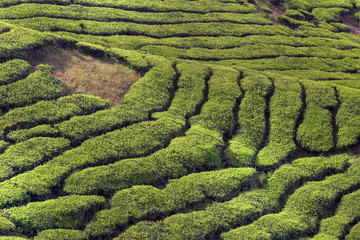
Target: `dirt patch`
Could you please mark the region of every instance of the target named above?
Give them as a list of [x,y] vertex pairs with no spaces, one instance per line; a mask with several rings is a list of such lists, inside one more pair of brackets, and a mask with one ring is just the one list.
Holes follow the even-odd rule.
[[75,50],[66,50],[49,46],[35,50],[29,54],[28,62],[32,65],[33,72],[37,64],[47,64],[53,66],[54,68],[53,74],[61,79],[67,94],[80,93],[98,96],[109,101],[112,106],[118,105],[121,101],[123,97],[128,91],[133,83],[137,81],[141,76],[129,68],[121,64],[115,62],[109,59],[101,60],[82,54]]
[[271,5],[267,5],[267,7],[268,7],[274,12],[270,15],[274,17],[281,15],[283,15],[285,13],[286,9],[286,7],[282,5],[277,6]]
[[351,28],[351,33],[357,36],[360,36],[360,28],[358,22],[357,22],[353,13],[347,13],[342,17],[343,21],[343,23]]

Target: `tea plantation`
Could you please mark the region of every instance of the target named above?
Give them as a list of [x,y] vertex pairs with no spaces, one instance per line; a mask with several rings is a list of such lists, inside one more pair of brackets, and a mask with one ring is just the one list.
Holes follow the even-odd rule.
[[[143,240],[201,240],[273,239],[354,240],[360,238],[360,0],[32,0],[0,0],[0,240],[83,240],[90,239]],[[53,66],[42,64],[33,67],[30,59],[36,51],[48,47],[71,50],[100,59],[108,59],[126,65],[142,77],[131,86],[119,105],[111,107],[108,101],[85,93],[68,94],[60,78],[55,75]]]

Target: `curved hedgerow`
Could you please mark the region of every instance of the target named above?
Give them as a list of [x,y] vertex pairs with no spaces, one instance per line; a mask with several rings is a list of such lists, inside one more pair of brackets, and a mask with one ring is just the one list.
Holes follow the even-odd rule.
[[0,180],[4,180],[12,176],[33,168],[33,167],[41,164],[47,160],[59,154],[63,151],[70,146],[70,141],[66,139],[62,138],[58,138],[36,137],[20,143],[10,146],[4,153],[0,155]]
[[29,73],[30,68],[30,64],[27,62],[23,60],[17,59],[13,59],[15,60],[8,61],[2,64],[0,64],[0,85],[8,84],[14,82],[26,77]]
[[34,104],[27,106],[13,109],[0,117],[0,132],[2,135],[11,129],[33,127],[39,124],[44,123],[52,124],[61,121],[68,119],[76,115],[80,115],[101,109],[102,109],[108,106],[109,103],[97,97],[80,94],[73,94],[75,95],[62,97],[55,100],[44,101],[40,101]]
[[41,125],[28,129],[21,129],[9,132],[6,136],[6,138],[10,140],[15,142],[19,142],[27,140],[34,137],[55,137],[60,135],[58,130],[54,128],[50,125],[44,124],[45,125]]
[[333,135],[332,116],[329,108],[335,108],[338,104],[334,89],[325,85],[302,81],[302,85],[303,85],[306,97],[305,101],[306,103],[306,108],[303,121],[300,125],[297,131],[297,139],[303,148],[313,151],[325,152],[335,147],[334,144]]
[[301,182],[312,179],[319,179],[324,175],[328,175],[337,172],[344,171],[348,160],[347,156],[338,155],[331,158],[321,157],[305,158],[296,160],[293,165],[287,164],[279,168],[269,180],[269,184],[264,189],[256,189],[241,193],[236,197],[229,201],[222,203],[215,203],[209,206],[204,211],[195,211],[188,213],[176,214],[157,222],[152,222],[144,221],[134,225],[129,228],[116,239],[204,239],[219,230],[224,231],[229,230],[235,226],[244,225],[257,218],[264,213],[277,209],[281,206],[281,201],[286,192],[295,186],[299,186]]
[[52,239],[65,240],[86,240],[86,236],[85,236],[84,232],[80,231],[81,230],[65,229],[51,229],[47,230],[44,230],[37,234],[38,235],[34,237],[34,240],[48,240]]
[[[325,239],[357,239],[359,211],[356,201],[358,189],[359,99],[360,44],[356,22],[359,17],[357,0],[277,0],[265,1],[231,0],[164,1],[152,0],[135,1],[121,0],[2,0],[0,6],[0,157],[2,176],[0,180],[0,239],[229,239],[293,239],[302,238]],[[40,60],[34,54],[47,44],[76,50],[86,54],[126,64],[142,76],[130,89],[118,106],[109,109],[109,103],[93,96],[78,94],[66,96],[60,80],[54,77],[49,66],[39,65],[36,71],[34,64]]]
[[196,173],[174,180],[170,180],[166,187],[160,190],[151,186],[135,186],[131,188],[122,190],[114,194],[110,202],[112,208],[98,212],[90,223],[86,227],[85,232],[92,237],[97,237],[102,235],[109,234],[117,227],[127,224],[130,219],[135,220],[167,213],[177,211],[195,203],[200,203],[209,199],[224,199],[238,191],[246,189],[246,185],[250,185],[257,170],[250,168],[234,168],[208,172]]
[[355,192],[345,195],[341,200],[334,216],[321,220],[320,226],[319,235],[324,234],[329,235],[333,237],[339,238],[343,238],[345,234],[349,229],[350,223],[357,221],[360,217],[360,206],[358,201],[360,194],[360,190],[355,191]]
[[31,74],[25,79],[4,86],[0,86],[0,108],[7,109],[11,107],[19,107],[35,103],[41,100],[48,100],[53,99],[59,97],[63,94],[63,89],[60,80],[52,75],[51,70],[53,69],[49,66],[43,65],[37,65],[37,71]]
[[294,138],[296,123],[299,117],[302,106],[301,93],[301,87],[298,81],[294,80],[294,79],[275,76],[274,83],[275,90],[271,99],[270,100],[270,128],[269,135],[266,146],[262,149],[260,151],[256,157],[255,162],[256,166],[260,167],[263,169],[270,169],[277,166],[294,152],[296,148],[293,138]]
[[349,234],[347,235],[346,235],[345,239],[347,240],[351,240],[359,238],[360,228],[360,223],[357,223],[357,224],[353,226],[350,230]]
[[297,238],[304,234],[308,234],[314,231],[317,222],[325,210],[330,208],[338,197],[357,186],[359,185],[359,180],[358,175],[360,168],[359,161],[356,161],[346,172],[327,177],[324,181],[316,182],[309,182],[302,187],[296,190],[288,199],[284,208],[280,213],[274,214],[269,214],[262,217],[260,219],[249,225],[238,228],[227,233],[222,234],[222,239],[239,239],[243,238],[254,239],[258,239],[257,236],[264,236],[268,239],[274,238],[281,239]]
[[87,214],[91,214],[91,211],[104,207],[105,199],[99,196],[81,196],[73,195],[71,196],[66,196],[40,202],[33,202],[21,207],[15,207],[4,210],[4,212],[20,226],[21,226],[24,232],[31,232],[35,230],[39,230],[55,228],[67,228],[72,229],[81,227],[86,219]]
[[338,139],[337,146],[340,148],[344,148],[350,145],[357,143],[360,135],[360,111],[359,113],[360,100],[359,95],[360,91],[359,89],[355,89],[343,87],[337,87],[339,95],[340,106],[336,118],[336,123],[339,129],[337,135]]
[[266,115],[266,101],[265,96],[269,95],[272,84],[270,80],[264,75],[255,74],[247,76],[240,80],[241,87],[244,92],[244,96],[239,107],[238,120],[238,130],[229,142],[229,146],[225,152],[225,156],[231,166],[242,167],[252,165],[252,160],[261,144],[264,138],[266,126],[265,113]]

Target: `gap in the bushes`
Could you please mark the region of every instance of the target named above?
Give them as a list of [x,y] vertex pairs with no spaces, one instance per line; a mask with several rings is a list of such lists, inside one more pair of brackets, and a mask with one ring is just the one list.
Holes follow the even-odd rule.
[[80,93],[87,94],[91,94],[100,97],[109,101],[112,107],[121,103],[122,98],[128,91],[133,83],[137,81],[141,76],[134,71],[110,58],[99,59],[83,54],[76,50],[72,49],[64,49],[51,46],[46,46],[39,49],[37,49],[28,54],[28,60],[32,67],[33,71],[38,64],[47,64],[54,67],[54,75],[60,78],[66,91],[66,94]]

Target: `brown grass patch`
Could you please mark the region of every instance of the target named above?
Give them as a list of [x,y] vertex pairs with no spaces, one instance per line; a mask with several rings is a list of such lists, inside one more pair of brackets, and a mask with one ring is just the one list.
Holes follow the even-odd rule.
[[61,79],[67,94],[79,93],[90,94],[100,97],[109,101],[112,106],[118,105],[133,83],[137,81],[141,76],[129,68],[116,62],[112,59],[104,59],[100,60],[83,54],[75,50],[66,50],[49,46],[30,52],[28,60],[34,70],[36,65],[41,64],[47,64],[54,67],[53,74]]

